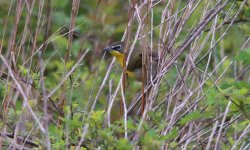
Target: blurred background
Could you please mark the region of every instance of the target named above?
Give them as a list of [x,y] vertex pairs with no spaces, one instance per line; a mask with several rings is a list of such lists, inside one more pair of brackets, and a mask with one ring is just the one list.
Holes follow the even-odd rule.
[[[142,21],[143,27],[135,47],[140,48],[143,42],[143,34],[152,42],[151,46],[156,50],[165,49],[166,53],[164,59],[171,58],[193,30],[205,16],[203,12],[208,12],[216,6],[216,0],[197,1],[197,7],[195,2],[179,1],[164,1],[158,0],[150,1],[152,7],[147,7],[147,1],[141,0],[79,0],[48,0],[44,1],[0,0],[0,53],[2,57],[0,61],[0,99],[1,105],[0,120],[0,127],[3,144],[12,147],[7,144],[18,135],[31,137],[30,141],[40,147],[45,147],[46,143],[50,143],[52,148],[68,147],[77,143],[81,138],[86,124],[90,124],[91,130],[86,136],[89,141],[85,142],[85,147],[90,149],[99,147],[103,148],[115,141],[119,144],[112,147],[125,146],[129,149],[136,145],[143,145],[153,148],[159,148],[162,142],[167,140],[173,148],[178,144],[177,127],[199,120],[202,125],[201,117],[209,120],[224,113],[228,103],[227,97],[232,97],[234,106],[226,118],[234,117],[240,115],[239,126],[246,128],[249,123],[249,75],[250,45],[249,41],[250,31],[250,1],[231,0],[216,17],[216,21],[210,21],[193,42],[179,55],[173,68],[164,73],[164,78],[159,85],[155,99],[155,109],[150,110],[148,122],[144,124],[141,139],[131,139],[121,136],[124,132],[120,122],[109,128],[105,128],[107,124],[104,116],[121,78],[122,68],[115,62],[105,84],[103,85],[106,74],[112,61],[113,57],[104,53],[103,49],[110,43],[126,39],[129,46],[135,38],[137,29],[140,24],[135,14],[136,9],[140,10],[141,17],[148,12],[149,17],[148,21]],[[194,113],[179,124],[174,124],[163,134],[169,133],[174,137],[166,137],[162,140],[156,135],[162,135],[165,128],[169,125],[169,114],[177,105],[185,100],[199,86],[201,91],[191,96],[191,102],[186,104],[187,108],[196,102],[199,96],[203,95],[205,100],[196,108],[190,108]],[[142,91],[142,83],[130,78],[126,82],[125,96],[128,104]],[[229,148],[237,139],[231,138],[234,132],[239,130],[239,134],[244,132],[235,126],[228,126],[230,133],[229,137],[222,139],[222,147]],[[111,120],[119,120],[120,110],[121,92],[117,93],[113,106]],[[13,78],[17,80],[27,97],[28,103],[35,114],[30,113],[30,109],[26,109],[25,100]],[[34,114],[40,119],[47,132],[44,137],[38,124],[34,125]],[[136,133],[138,124],[130,119],[129,129]],[[196,71],[189,71],[189,57],[194,59]],[[189,7],[194,9],[192,14],[185,20],[184,10]],[[182,86],[176,83],[181,80],[181,73],[185,79]],[[167,32],[167,28],[175,33],[170,32],[164,38],[162,33]],[[186,24],[181,28],[177,21],[182,21]],[[176,90],[180,87],[186,89],[180,92]],[[149,145],[155,138],[156,144]],[[204,81],[207,77],[212,80]],[[208,128],[212,129],[213,123]],[[169,94],[173,94],[172,100]],[[170,44],[171,48],[166,50]],[[160,25],[164,25],[163,30]],[[227,143],[232,144],[227,147]]]

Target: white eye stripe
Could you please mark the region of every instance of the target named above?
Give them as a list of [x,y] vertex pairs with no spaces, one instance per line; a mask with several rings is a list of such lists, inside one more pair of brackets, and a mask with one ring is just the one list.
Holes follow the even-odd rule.
[[111,49],[118,50],[120,50],[122,46],[120,45],[114,45],[116,46],[112,46]]

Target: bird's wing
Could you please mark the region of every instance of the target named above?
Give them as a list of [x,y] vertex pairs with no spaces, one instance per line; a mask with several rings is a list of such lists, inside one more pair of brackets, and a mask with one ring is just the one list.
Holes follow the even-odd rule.
[[141,68],[142,66],[142,58],[138,53],[136,54],[131,55],[131,59],[130,57],[128,65],[127,67],[127,70],[132,71],[138,68]]
[[[142,67],[142,53],[137,53],[133,54],[132,52],[132,54],[127,67],[127,70],[132,71],[134,70]],[[153,62],[158,62],[159,58],[158,59],[158,54],[154,52],[151,54],[150,53],[150,58],[151,60],[151,57]]]

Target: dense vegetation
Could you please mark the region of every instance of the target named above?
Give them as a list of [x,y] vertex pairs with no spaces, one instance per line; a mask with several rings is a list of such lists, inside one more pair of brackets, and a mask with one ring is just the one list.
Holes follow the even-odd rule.
[[[175,0],[42,0],[1,0],[0,5],[0,94],[0,149],[125,149],[250,149],[250,72],[250,0],[191,0],[187,1]],[[126,76],[124,71],[112,57],[104,52],[103,48],[113,41],[125,41],[127,52],[138,49],[151,50],[158,53],[159,58],[156,77],[151,79],[148,83],[140,82]],[[145,72],[150,68],[144,62]]]

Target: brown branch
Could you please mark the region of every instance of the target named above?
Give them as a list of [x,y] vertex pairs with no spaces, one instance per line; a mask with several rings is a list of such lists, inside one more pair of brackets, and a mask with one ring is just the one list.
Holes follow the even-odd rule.
[[[17,136],[16,139],[17,137],[17,141],[19,141],[23,143],[27,144],[31,146],[39,148],[38,147],[40,146],[34,142],[35,141],[30,140],[25,137]],[[12,133],[0,133],[1,138],[2,137],[6,137],[14,139],[14,134]]]

